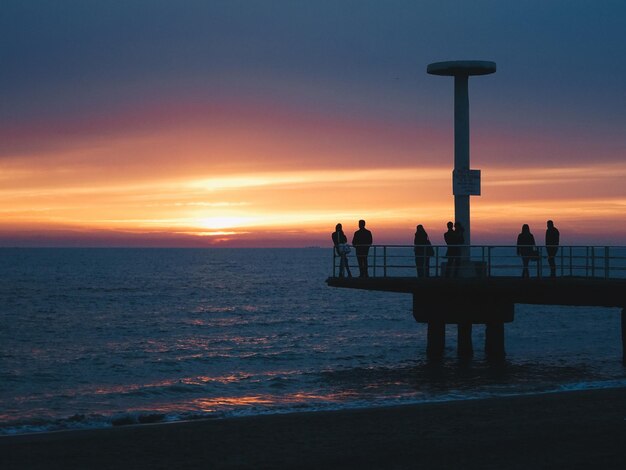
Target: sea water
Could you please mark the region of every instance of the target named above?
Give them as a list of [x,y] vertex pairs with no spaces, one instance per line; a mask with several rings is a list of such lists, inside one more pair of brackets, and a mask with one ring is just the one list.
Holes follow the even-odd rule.
[[295,249],[4,249],[0,250],[0,434],[7,434],[243,415],[367,407],[579,389],[626,386],[626,374],[621,362],[620,309],[516,305],[514,322],[505,326],[507,363],[494,365],[485,360],[483,352],[484,328],[474,326],[475,359],[465,364],[456,359],[455,328],[449,326],[446,356],[439,364],[428,363],[425,356],[426,328],[412,319],[412,295],[329,288],[324,281],[332,272],[332,250],[319,248]]

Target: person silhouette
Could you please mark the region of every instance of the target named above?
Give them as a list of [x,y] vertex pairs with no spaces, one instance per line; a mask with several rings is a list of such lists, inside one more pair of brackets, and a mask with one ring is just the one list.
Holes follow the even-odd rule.
[[529,273],[528,266],[531,258],[536,258],[537,254],[535,241],[534,237],[530,231],[528,224],[523,224],[522,230],[517,239],[517,255],[521,256],[523,264],[522,278],[529,278]]
[[545,236],[545,242],[549,266],[550,266],[550,277],[556,277],[556,262],[555,257],[557,253],[559,244],[560,234],[558,229],[554,225],[553,220],[547,220],[547,228]]
[[429,277],[429,263],[430,257],[434,255],[434,251],[432,247],[427,233],[422,225],[417,225],[414,237],[414,249],[416,268],[418,277]]
[[444,239],[448,247],[446,252],[447,262],[445,273],[445,277],[456,277],[460,263],[461,248],[458,246],[463,244],[464,240],[462,224],[458,223],[454,224],[450,220],[447,224],[447,230],[444,234]]
[[355,232],[352,240],[352,244],[355,248],[360,273],[358,277],[368,277],[368,255],[370,247],[373,242],[372,234],[365,226],[366,222],[363,220],[359,220],[359,229]]
[[458,245],[463,245],[464,243],[464,228],[461,222],[455,222],[454,226],[455,228],[454,232],[455,234],[456,240]]
[[347,238],[342,229],[342,224],[338,223],[334,231],[331,236],[336,254],[340,257],[340,264],[339,277],[344,277],[344,272],[347,271],[348,277],[352,277],[348,262],[347,254],[351,251],[347,243]]

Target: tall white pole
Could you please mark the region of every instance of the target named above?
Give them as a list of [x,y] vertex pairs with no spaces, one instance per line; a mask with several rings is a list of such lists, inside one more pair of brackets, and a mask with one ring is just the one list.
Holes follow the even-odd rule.
[[[456,75],[454,81],[455,94],[454,95],[454,168],[455,172],[468,172],[470,168],[470,146],[469,113],[468,75]],[[470,230],[470,195],[455,195],[455,218],[456,222],[460,222],[464,228],[464,244],[471,245]],[[470,253],[464,253],[465,257]]]
[[435,75],[454,77],[454,175],[453,185],[454,189],[455,220],[464,226],[464,242],[465,246],[462,253],[463,257],[469,257],[469,247],[471,243],[470,208],[470,195],[480,195],[480,174],[477,170],[470,172],[470,141],[468,84],[469,76],[490,74],[496,72],[496,63],[488,61],[450,61],[428,64],[427,73]]

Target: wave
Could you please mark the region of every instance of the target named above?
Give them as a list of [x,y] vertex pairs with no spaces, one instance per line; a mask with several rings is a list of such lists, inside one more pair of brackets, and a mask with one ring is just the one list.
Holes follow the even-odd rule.
[[[285,395],[256,395],[236,397],[216,397],[208,399],[195,399],[189,402],[174,404],[166,404],[155,410],[139,410],[108,414],[82,414],[78,413],[62,418],[37,418],[8,421],[0,425],[0,436],[63,431],[110,428],[120,426],[166,423],[204,419],[224,419],[236,417],[291,413],[296,412],[313,412],[386,407],[428,403],[458,401],[588,390],[626,388],[626,379],[614,380],[583,381],[555,386],[534,387],[527,389],[509,387],[474,390],[470,392],[456,389],[446,390],[439,393],[429,393],[406,395],[365,397],[351,394],[348,390],[340,394],[293,393]],[[200,406],[205,409],[183,410]]]

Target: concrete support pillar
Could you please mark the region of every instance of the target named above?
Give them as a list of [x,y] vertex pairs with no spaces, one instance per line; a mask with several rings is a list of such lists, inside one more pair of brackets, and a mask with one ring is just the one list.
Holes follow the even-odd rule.
[[621,331],[622,337],[623,357],[623,365],[626,366],[626,307],[622,308],[621,315]]
[[458,339],[457,337],[458,344],[458,348],[457,353],[460,358],[469,358],[473,357],[472,330],[472,323],[468,322],[469,323],[458,323]]
[[485,353],[488,359],[504,359],[505,355],[504,338],[504,323],[499,322],[495,323],[489,323],[486,325],[485,344]]
[[445,340],[445,323],[440,321],[428,321],[427,342],[427,357],[430,359],[438,359],[444,356]]

